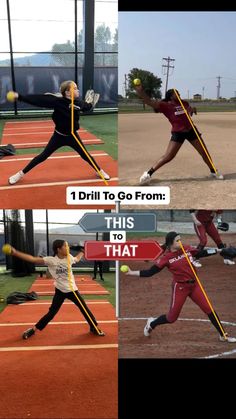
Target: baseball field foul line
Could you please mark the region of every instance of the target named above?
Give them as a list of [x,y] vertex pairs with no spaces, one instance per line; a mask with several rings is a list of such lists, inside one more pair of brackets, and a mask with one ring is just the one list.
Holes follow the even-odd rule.
[[201,289],[212,312],[213,313],[216,320],[224,337],[226,337],[226,334],[222,326],[217,317],[210,301],[202,285],[200,280],[197,275],[192,265],[186,252],[185,251],[183,246],[181,240],[179,240],[179,243],[184,255],[187,260],[190,267]]
[[184,106],[182,101],[176,90],[177,89],[173,89],[175,93],[175,94],[179,101],[181,105],[181,106],[185,113],[196,135],[201,145],[207,156],[210,163],[211,163],[212,167],[217,175],[217,173],[218,173],[209,154],[200,137],[189,115],[187,111]]
[[114,349],[118,348],[118,344],[101,344],[97,345],[69,345],[49,346],[41,346],[21,347],[0,347],[0,352],[6,352],[25,351],[38,351],[59,350],[76,350],[93,349],[91,350],[98,349]]
[[[210,320],[206,319],[192,318],[178,318],[178,321],[182,321],[197,322],[203,322],[210,323]],[[144,320],[148,320],[148,317],[134,317],[132,318],[128,317],[119,317],[118,321],[135,321]],[[225,325],[234,326],[236,327],[236,323],[227,321],[222,321],[221,323]],[[34,304],[35,306],[35,303],[31,303]]]
[[70,255],[68,242],[66,242],[67,259],[68,275],[69,287],[70,285],[71,290],[74,294],[78,301],[81,306],[86,313],[93,325],[99,336],[100,335],[102,334],[99,330],[97,326],[94,322],[93,320],[83,305],[76,294],[73,288],[71,274],[71,270]]
[[74,92],[73,87],[72,85],[70,89],[71,95],[71,133],[74,138],[82,149],[92,164],[96,171],[104,182],[106,186],[108,186],[108,182],[105,179],[103,175],[100,171],[97,166],[93,161],[88,153],[81,143],[79,142],[77,137],[74,132]]

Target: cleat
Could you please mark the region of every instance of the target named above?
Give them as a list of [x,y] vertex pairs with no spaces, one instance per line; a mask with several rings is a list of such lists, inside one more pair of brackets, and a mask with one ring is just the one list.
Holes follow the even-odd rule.
[[235,265],[235,261],[228,259],[224,259],[224,264],[227,265]]
[[[105,180],[110,180],[110,176],[102,169],[100,171],[101,175],[102,174]],[[96,171],[96,176],[99,177],[101,177],[98,171],[97,173]]]
[[211,177],[217,180],[224,180],[224,178],[223,174],[221,174],[218,170],[217,173],[210,173],[210,177]]
[[31,337],[31,336],[35,334],[35,330],[32,328],[27,329],[24,333],[23,332],[22,338],[26,340],[27,339]]
[[90,328],[90,333],[91,333],[98,336],[105,336],[105,334],[102,330],[98,328],[96,329],[93,327]]
[[139,181],[140,185],[149,184],[149,183],[151,179],[150,173],[149,175],[148,172],[144,172],[142,176],[141,176]]
[[10,185],[16,184],[17,182],[23,178],[24,174],[22,171],[17,172],[15,175],[14,175],[9,178],[8,181]]
[[148,335],[149,337],[153,329],[151,328],[150,323],[155,320],[155,319],[151,317],[149,318],[148,318],[147,322],[144,328],[144,336],[148,337]]
[[226,336],[220,336],[219,339],[221,342],[236,343],[236,338],[228,336],[227,332],[225,335]]

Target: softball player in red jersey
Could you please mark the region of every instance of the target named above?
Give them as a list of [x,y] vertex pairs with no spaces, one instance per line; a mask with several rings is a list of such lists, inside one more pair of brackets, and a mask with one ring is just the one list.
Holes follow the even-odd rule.
[[[214,224],[213,220],[217,215],[217,221],[221,223],[221,218],[222,210],[190,210],[191,215],[194,223],[194,228],[198,236],[200,241],[198,245],[198,249],[202,249],[206,246],[207,242],[207,234],[213,239],[219,249],[221,249],[225,246],[222,241],[218,231]],[[232,260],[224,258],[224,263],[227,265],[233,265],[236,263]],[[196,259],[193,266],[198,267],[202,266]]]
[[[164,165],[171,161],[177,154],[186,138],[190,143],[198,152],[210,170],[210,176],[223,181],[223,175],[218,172],[216,173],[205,152],[201,144],[198,139],[196,134],[175,94],[174,89],[170,89],[166,93],[165,99],[160,101],[150,99],[144,91],[141,85],[139,86],[135,86],[137,92],[139,96],[145,103],[153,108],[156,113],[163,113],[166,118],[168,119],[172,126],[171,138],[165,153],[149,170],[144,172],[140,179],[140,184],[146,184],[150,181],[152,174]],[[196,108],[192,108],[187,101],[181,100],[184,106],[190,116],[197,113]],[[209,156],[211,156],[197,128],[195,127],[207,151]]]
[[[224,335],[222,331],[224,328],[221,329],[192,271],[179,243],[180,237],[176,232],[169,232],[166,237],[166,242],[164,246],[166,251],[149,270],[133,271],[129,270],[126,275],[130,275],[142,277],[149,277],[159,272],[166,267],[173,275],[172,292],[172,296],[170,308],[168,314],[163,314],[156,318],[149,318],[144,329],[144,335],[149,336],[154,328],[163,324],[174,323],[178,318],[182,308],[187,298],[188,297],[192,299],[208,317],[211,322],[218,332],[220,336],[220,341],[232,343],[236,343],[236,338],[230,337],[226,334]],[[204,257],[216,254],[219,250],[215,249],[201,250],[189,246],[183,246],[191,262],[192,262],[193,256]],[[219,323],[220,321],[216,313]]]

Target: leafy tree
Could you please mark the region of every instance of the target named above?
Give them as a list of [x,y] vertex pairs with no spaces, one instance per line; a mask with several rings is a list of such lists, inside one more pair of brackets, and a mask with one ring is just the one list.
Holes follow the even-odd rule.
[[105,26],[105,24],[103,24],[98,26],[97,26],[95,34],[95,42],[94,44],[95,48],[95,52],[104,52],[111,51],[111,44],[112,38],[111,31],[109,27]]
[[134,69],[131,69],[128,75],[128,89],[127,94],[128,96],[133,93],[135,92],[133,81],[133,80],[137,78],[140,79],[142,84],[143,88],[148,95],[148,96],[154,98],[159,99],[161,98],[161,94],[160,87],[161,89],[162,80],[156,76],[151,72],[144,70],[136,68],[132,68]]
[[[60,64],[61,66],[72,67],[75,65],[75,43],[70,41],[71,40],[67,40],[67,42],[62,44],[54,44],[52,48],[52,64]],[[83,33],[84,32],[80,31],[77,38],[78,49],[78,53],[83,51]],[[83,54],[78,54],[78,65],[81,66],[83,65]],[[71,51],[71,54],[67,54],[70,53]]]
[[[94,37],[94,49],[96,53],[95,56],[95,66],[117,66],[117,54],[113,54],[118,51],[118,31],[117,28],[113,36],[109,27],[104,24],[97,26]],[[64,66],[73,67],[75,63],[74,55],[75,49],[75,43],[69,40],[65,43],[61,44],[54,44],[52,48],[52,65],[58,64]],[[83,40],[83,31],[81,30],[78,35],[77,41],[79,54],[78,55],[78,65],[83,66],[84,59],[84,55],[83,53],[84,49]],[[63,54],[64,51],[67,54]]]
[[118,52],[118,28],[116,28],[113,38],[113,43],[112,48],[113,46],[113,52]]

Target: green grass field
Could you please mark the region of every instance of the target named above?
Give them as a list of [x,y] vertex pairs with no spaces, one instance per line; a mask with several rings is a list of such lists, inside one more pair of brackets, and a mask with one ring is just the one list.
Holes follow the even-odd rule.
[[128,240],[133,240],[145,238],[153,237],[154,240],[155,238],[156,237],[162,236],[166,233],[156,232],[127,232],[126,236]]
[[[205,112],[236,112],[236,105],[232,103],[231,104],[219,105],[200,105],[202,104],[196,105],[198,113]],[[152,108],[148,106],[146,106],[145,111],[143,108],[141,104],[133,104],[131,105],[119,104],[119,113],[148,113],[153,112]]]
[[[105,115],[82,116],[80,120],[81,125],[86,129],[104,141],[104,144],[98,145],[89,146],[86,148],[90,151],[97,150],[101,150],[105,151],[117,161],[118,149],[117,134],[118,126],[117,119],[117,114],[107,114]],[[19,149],[16,154],[37,154],[41,152],[43,148],[33,148],[29,149]],[[11,122],[10,118],[9,120],[0,121],[0,138],[2,138],[2,133],[5,122]],[[58,150],[58,152],[71,151],[70,147],[65,147]]]
[[[9,274],[0,273],[0,296],[6,298],[10,293],[15,291],[24,292],[28,292],[28,291],[38,275],[36,274],[29,276],[21,278],[14,278]],[[85,299],[92,300],[92,299],[97,300],[102,300],[107,299],[115,307],[115,273],[104,273],[104,277],[105,281],[104,282],[99,280],[98,283],[99,283],[110,292],[110,296],[104,295],[91,295],[85,296]],[[0,312],[3,311],[6,306],[6,302],[2,302],[4,303],[0,303]],[[51,299],[51,297],[44,296],[46,297],[40,297],[40,299]]]
[[[131,232],[126,234],[127,239],[131,240],[151,238],[155,239],[157,237],[162,237],[166,235],[168,233],[164,231],[162,232],[158,231],[160,232]],[[187,236],[192,234],[190,234],[184,233],[186,234],[181,234],[181,237]]]

